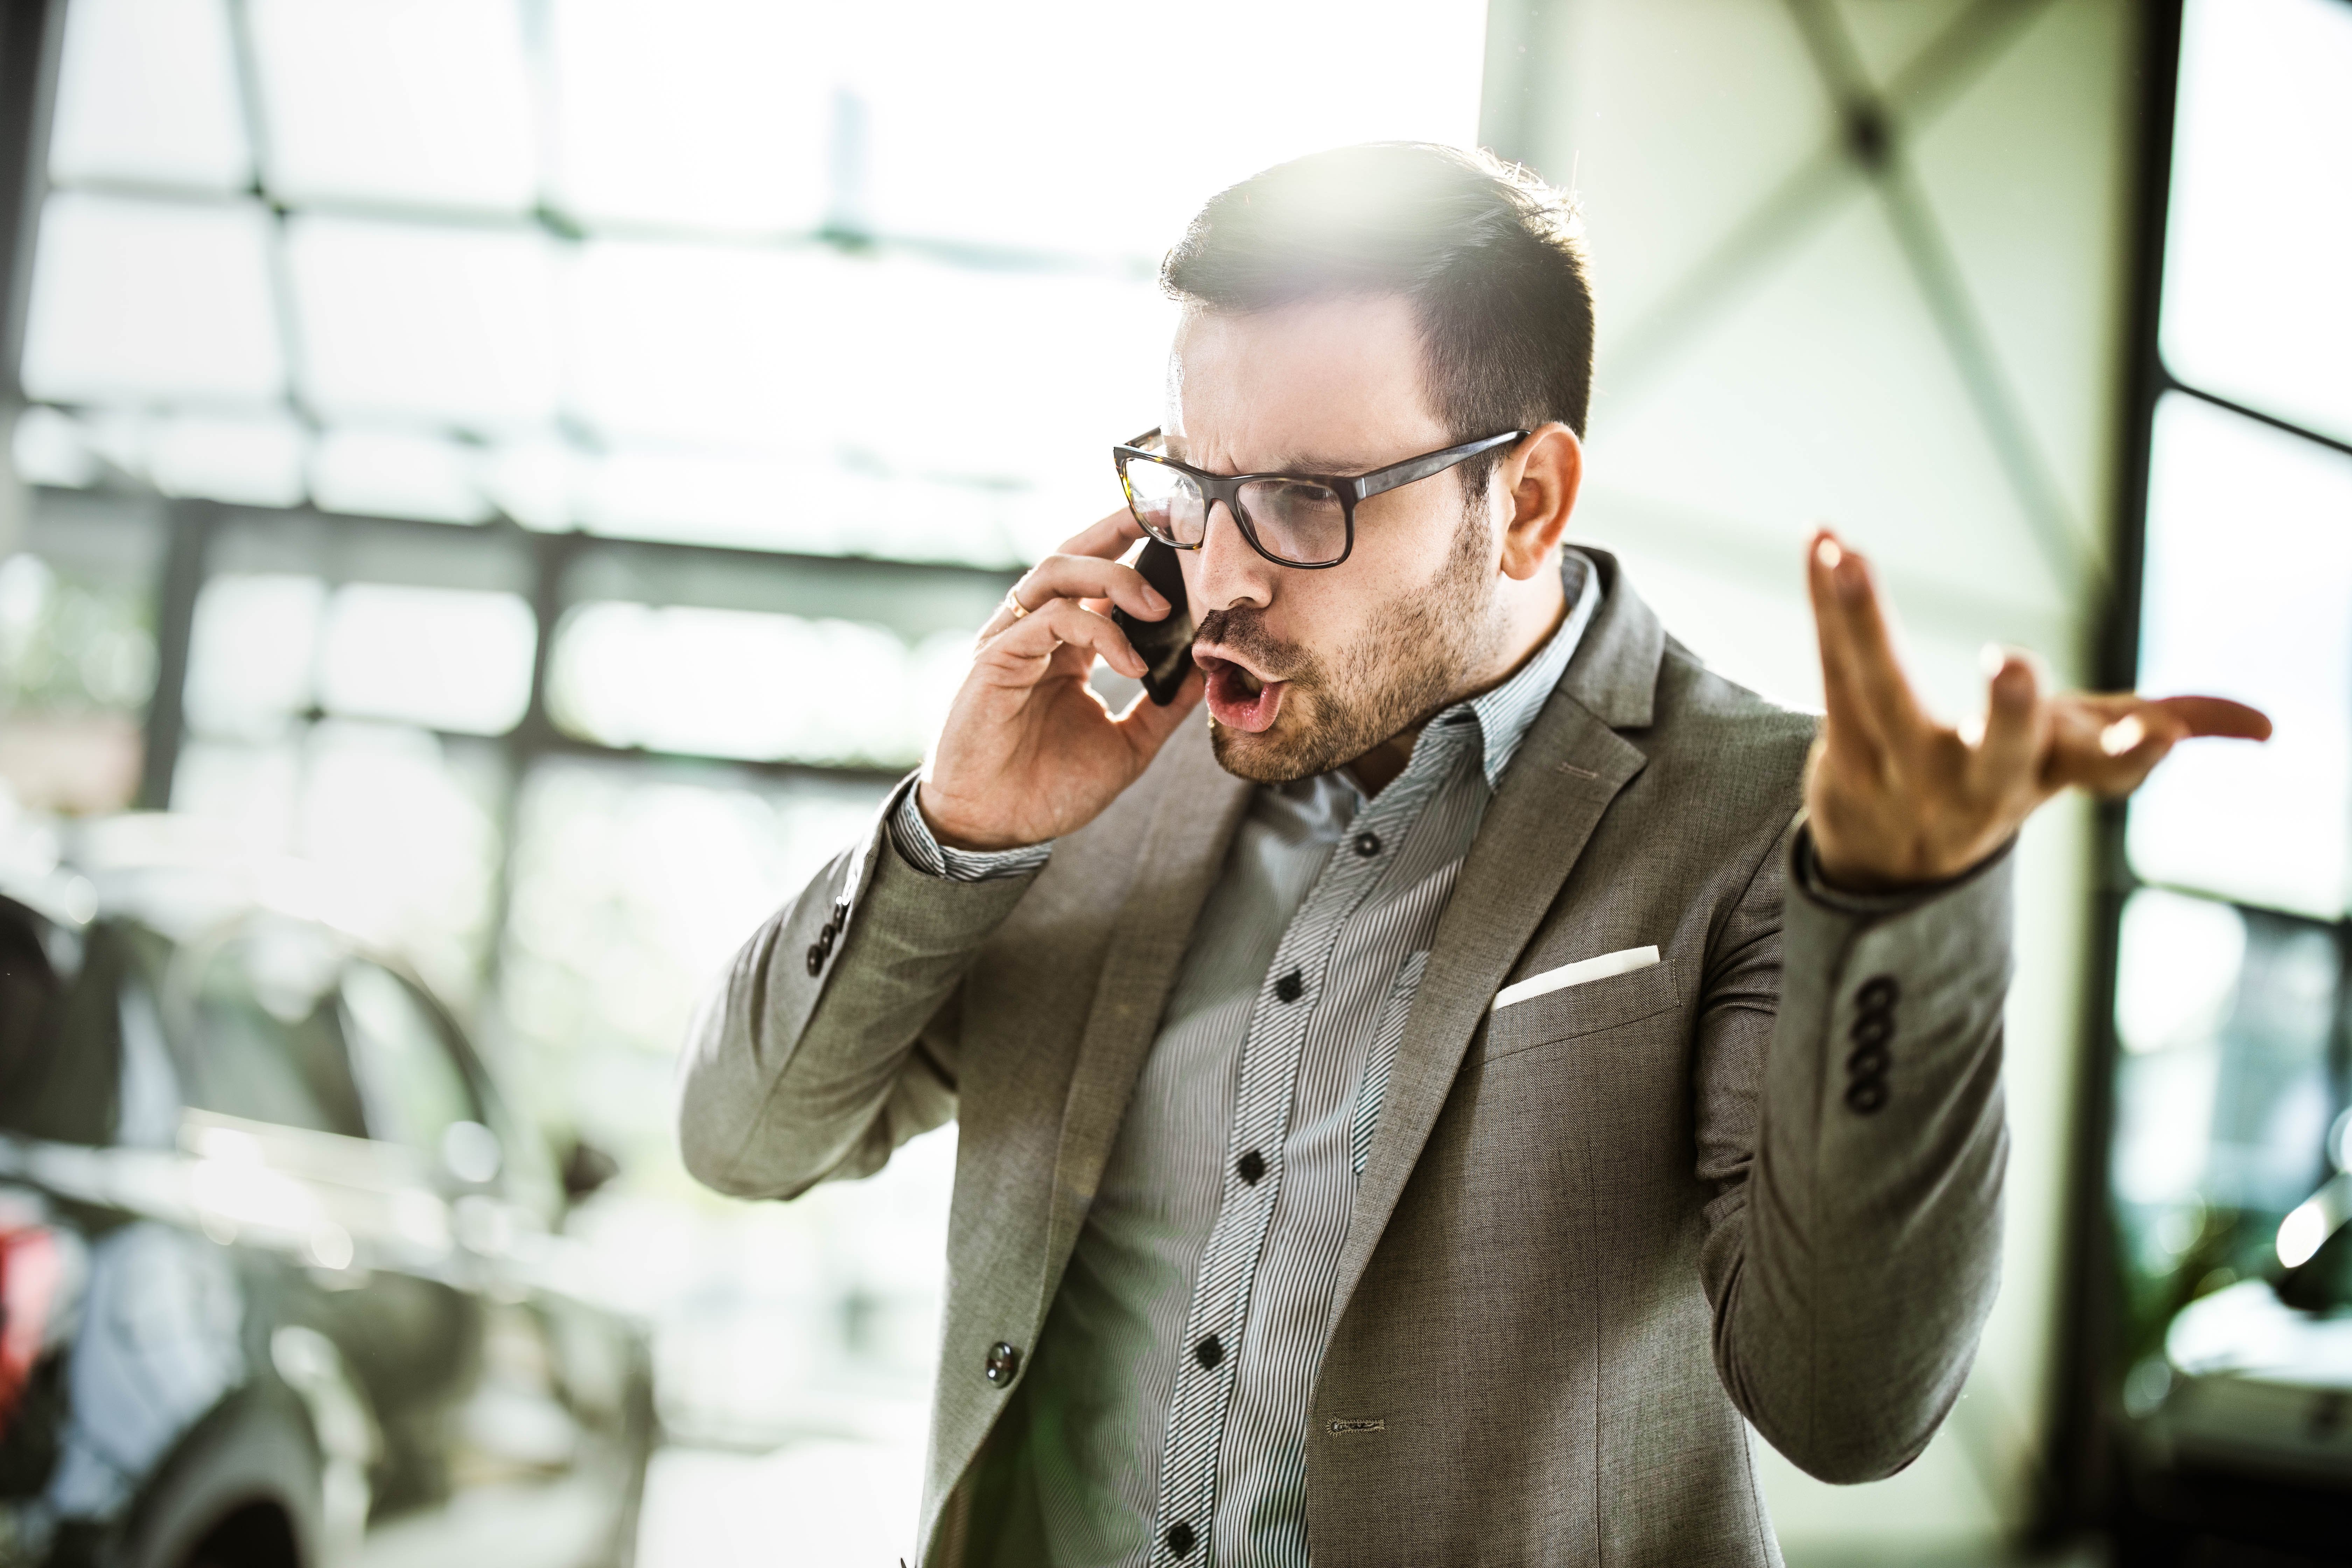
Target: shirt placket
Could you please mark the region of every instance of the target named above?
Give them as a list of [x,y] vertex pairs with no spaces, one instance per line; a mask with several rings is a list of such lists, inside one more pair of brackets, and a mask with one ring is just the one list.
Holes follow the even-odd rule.
[[[1373,890],[1393,858],[1375,854],[1335,854],[1285,932],[1250,1015],[1225,1165],[1220,1210],[1201,1265],[1187,1316],[1166,1432],[1151,1561],[1166,1568],[1209,1560],[1219,1455],[1254,1285],[1283,1181],[1284,1154],[1307,1034],[1347,923]],[[1406,770],[1350,823],[1351,837],[1400,843],[1475,736],[1472,725],[1441,721],[1426,729]]]

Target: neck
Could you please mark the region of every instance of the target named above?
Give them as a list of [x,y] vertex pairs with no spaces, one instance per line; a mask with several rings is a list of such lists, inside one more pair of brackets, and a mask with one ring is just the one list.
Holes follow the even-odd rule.
[[[1554,553],[1527,580],[1502,577],[1492,605],[1497,629],[1490,643],[1492,653],[1465,672],[1464,680],[1443,706],[1472,699],[1501,684],[1531,658],[1556,632],[1569,612],[1559,557]],[[1376,795],[1405,770],[1414,744],[1427,721],[1423,719],[1346,764],[1368,795]]]

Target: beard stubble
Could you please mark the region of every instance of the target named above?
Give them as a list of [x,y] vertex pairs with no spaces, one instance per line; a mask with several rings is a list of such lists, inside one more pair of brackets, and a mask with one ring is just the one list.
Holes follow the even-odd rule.
[[[1283,784],[1330,771],[1427,721],[1452,700],[1469,672],[1486,664],[1502,632],[1491,612],[1496,590],[1484,509],[1467,505],[1446,561],[1431,582],[1383,605],[1370,626],[1330,661],[1269,635],[1259,611],[1247,608],[1210,612],[1199,623],[1198,639],[1228,646],[1266,668],[1282,671],[1292,687],[1274,731],[1244,734],[1211,722],[1216,762],[1229,773],[1262,784]],[[1303,697],[1307,710],[1295,729],[1290,722]]]

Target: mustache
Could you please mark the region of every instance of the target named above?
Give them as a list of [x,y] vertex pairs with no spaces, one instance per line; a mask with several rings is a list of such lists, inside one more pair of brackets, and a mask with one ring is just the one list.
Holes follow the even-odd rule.
[[1196,642],[1218,645],[1242,654],[1258,667],[1279,679],[1292,679],[1313,672],[1315,660],[1301,648],[1271,634],[1265,626],[1262,612],[1249,606],[1209,612],[1196,622]]

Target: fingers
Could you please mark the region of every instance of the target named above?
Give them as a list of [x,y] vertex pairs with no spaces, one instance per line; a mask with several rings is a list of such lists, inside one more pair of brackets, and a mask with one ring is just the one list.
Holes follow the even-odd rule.
[[[1170,613],[1171,604],[1133,568],[1113,560],[1081,554],[1055,554],[1046,558],[1016,583],[1007,597],[1031,616],[1057,600],[1078,600],[1090,609],[1115,605],[1143,620],[1159,620]],[[1008,605],[1001,606],[982,631],[983,639],[1021,619]]]
[[1825,705],[1833,730],[1843,738],[1863,741],[1875,749],[1882,738],[1869,720],[1868,703],[1854,677],[1843,611],[1838,607],[1834,574],[1844,554],[1841,545],[1826,529],[1817,531],[1808,552],[1808,586],[1814,615],[1822,668]]
[[2197,696],[2153,700],[2126,694],[2070,694],[2055,700],[2050,754],[2044,772],[2050,789],[2074,784],[2104,796],[2116,797],[2134,792],[2179,741],[2206,736],[2262,741],[2272,732],[2268,717],[2251,707],[2224,699]]
[[1117,626],[1107,617],[1087,611],[1073,599],[1055,598],[1035,612],[983,640],[975,664],[994,665],[1013,676],[1018,684],[1032,685],[1044,678],[1055,653],[1066,646],[1093,655],[1120,673],[1140,679],[1147,667]]
[[2031,658],[2013,651],[2003,654],[1990,679],[1982,736],[1972,759],[1979,784],[1992,793],[2005,793],[2015,784],[2032,779],[2039,770],[2048,726],[2039,671]]
[[1060,546],[1057,553],[1114,559],[1121,555],[1137,541],[1144,537],[1143,530],[1129,510],[1123,507],[1073,536]]
[[2051,792],[2072,784],[2101,796],[2116,797],[2133,792],[2188,731],[2186,722],[2157,703],[2127,694],[2072,694],[2053,700],[2049,751],[2042,768],[2043,785]]
[[1816,532],[1809,552],[1809,582],[1823,666],[1825,700],[1833,736],[1841,731],[1862,737],[1883,748],[1910,740],[1925,721],[1906,679],[1882,610],[1877,588],[1865,561],[1825,529]]
[[2181,721],[2187,737],[2221,737],[2266,742],[2273,731],[2270,719],[2260,710],[2231,700],[2205,696],[2179,696],[2156,700],[2151,705]]

